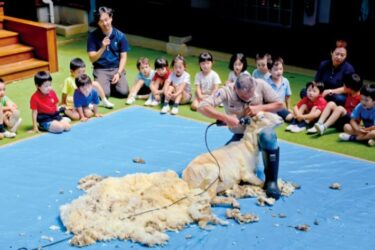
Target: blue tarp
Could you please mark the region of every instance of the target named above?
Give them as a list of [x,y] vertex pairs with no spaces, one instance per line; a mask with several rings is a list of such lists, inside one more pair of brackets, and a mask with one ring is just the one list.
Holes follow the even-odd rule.
[[[0,148],[0,249],[32,249],[49,244],[44,236],[53,237],[54,242],[69,237],[65,232],[51,230],[49,226],[56,225],[62,227],[59,217],[59,207],[79,197],[83,192],[76,188],[79,179],[90,174],[96,174],[104,176],[122,176],[130,173],[163,171],[171,169],[180,174],[187,164],[196,156],[206,151],[204,140],[204,132],[207,124],[168,115],[161,115],[157,112],[139,107],[134,107],[107,115],[108,116],[75,125],[70,132],[58,135],[46,134]],[[170,240],[167,245],[152,249],[328,249],[375,249],[375,226],[373,222],[375,215],[375,163],[364,161],[283,142],[280,142],[281,154],[279,178],[300,184],[302,188],[289,197],[280,199],[273,207],[258,207],[254,198],[240,199],[242,213],[255,213],[260,217],[260,221],[252,224],[238,224],[232,220],[228,226],[215,226],[210,230],[202,230],[194,224],[179,232],[169,232]],[[128,241],[113,240],[108,242],[99,242],[83,249],[146,249],[147,247]],[[231,134],[226,128],[211,127],[208,134],[208,143],[212,149],[222,146],[229,138]],[[65,241],[42,249],[76,249]],[[312,228],[307,232],[297,231],[294,226],[307,223]],[[214,213],[223,219],[226,207],[214,207]],[[333,190],[328,188],[335,181],[342,185],[342,190]],[[136,164],[131,160],[135,157],[142,157],[147,164]],[[278,214],[285,214],[287,218],[280,218]]]

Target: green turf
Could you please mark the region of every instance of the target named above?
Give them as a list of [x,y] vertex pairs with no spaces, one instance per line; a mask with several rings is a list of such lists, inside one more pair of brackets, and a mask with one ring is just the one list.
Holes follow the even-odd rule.
[[[329,129],[327,134],[323,136],[309,135],[302,133],[294,134],[284,132],[285,125],[277,129],[278,136],[282,139],[288,141],[320,149],[339,153],[373,161],[375,161],[374,149],[363,144],[348,142],[340,142],[338,139],[338,133],[333,129]],[[92,69],[86,53],[86,36],[76,36],[69,39],[58,37],[59,44],[58,48],[59,72],[52,74],[53,80],[53,87],[60,99],[63,81],[69,74],[69,63],[72,58],[77,57],[81,57],[86,63],[87,67],[86,71],[90,76],[92,73]],[[35,86],[32,78],[19,81],[7,85],[7,94],[18,106],[22,113],[23,123],[19,129],[17,137],[13,139],[4,139],[0,140],[0,146],[36,135],[27,133],[32,127],[31,116],[31,112],[29,106],[29,101],[30,97],[35,90]],[[163,52],[132,46],[132,50],[128,53],[127,72],[127,78],[130,84],[133,84],[137,71],[135,64],[137,59],[142,56],[147,56],[153,62],[156,57],[164,55],[170,62],[173,56],[167,55]],[[306,83],[312,79],[312,76],[288,72],[288,66],[285,66],[285,72],[284,76],[288,78],[291,84],[293,94],[292,97],[292,106],[299,100],[298,94],[300,90]],[[179,115],[206,122],[213,121],[198,113],[191,111],[189,105],[181,105],[179,111]],[[229,73],[228,62],[219,61],[215,61],[214,70],[216,70],[224,83]],[[187,57],[187,70],[190,74],[193,82],[195,74],[199,71],[199,66],[197,61],[197,57]],[[100,108],[100,112],[104,114],[126,108],[124,99],[109,98],[116,105],[115,109],[111,110]],[[142,105],[144,101],[137,100],[135,104]],[[252,72],[253,68],[251,65],[247,71]],[[160,109],[159,107],[154,109]]]

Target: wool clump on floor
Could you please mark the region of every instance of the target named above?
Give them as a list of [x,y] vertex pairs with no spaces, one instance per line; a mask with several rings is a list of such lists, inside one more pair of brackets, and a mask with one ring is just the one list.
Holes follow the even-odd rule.
[[[165,244],[169,238],[165,231],[169,230],[176,231],[183,229],[186,225],[195,222],[204,228],[208,223],[219,224],[227,223],[215,217],[211,211],[210,200],[207,193],[196,195],[202,190],[189,188],[186,182],[180,179],[176,173],[171,171],[147,174],[139,173],[119,178],[111,177],[101,180],[96,176],[88,176],[87,181],[91,183],[85,194],[70,203],[60,207],[60,216],[68,231],[74,234],[70,244],[78,246],[90,245],[100,240],[105,241],[114,239],[131,240],[150,246]],[[92,185],[92,179],[98,180],[98,184]],[[81,180],[81,186],[86,180]]]
[[[146,174],[141,173],[118,177],[112,177],[104,178],[93,174],[79,180],[79,187],[87,192],[71,203],[60,206],[60,217],[68,231],[74,234],[71,244],[79,247],[93,244],[97,241],[107,241],[115,239],[130,240],[144,244],[148,246],[165,245],[170,238],[165,232],[169,230],[174,231],[181,230],[191,223],[197,223],[203,230],[209,224],[227,225],[227,222],[216,217],[211,210],[211,198],[208,193],[200,189],[190,189],[187,183],[178,177],[176,173],[171,171]],[[221,194],[229,197],[256,197],[260,198],[265,197],[264,191],[259,186],[245,185],[237,185]],[[242,215],[237,208],[236,213],[231,212],[227,218],[233,219],[241,223],[249,223],[256,222],[260,219],[255,215],[248,214]],[[290,196],[294,191],[292,184],[279,180],[279,185],[284,196]]]

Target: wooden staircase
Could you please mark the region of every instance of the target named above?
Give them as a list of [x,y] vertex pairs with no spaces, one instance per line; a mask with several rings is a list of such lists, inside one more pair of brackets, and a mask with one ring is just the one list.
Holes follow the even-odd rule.
[[37,71],[46,70],[51,72],[55,72],[58,70],[57,59],[57,51],[55,26],[48,24],[43,24],[35,22],[6,16],[2,15],[1,6],[1,1],[0,3],[0,77],[7,83],[17,80],[32,77]]

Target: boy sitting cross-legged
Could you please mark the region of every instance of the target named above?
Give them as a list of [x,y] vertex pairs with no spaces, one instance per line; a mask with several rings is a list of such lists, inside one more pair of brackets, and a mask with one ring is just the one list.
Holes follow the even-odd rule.
[[69,131],[70,129],[69,119],[61,117],[58,108],[58,104],[59,100],[55,92],[51,86],[52,78],[49,72],[45,71],[40,71],[35,74],[34,79],[35,85],[37,89],[35,93],[31,96],[30,103],[30,107],[32,111],[32,117],[33,129],[29,132],[39,132],[39,129],[53,133],[61,133],[65,131]]
[[3,120],[3,112],[1,104],[0,107],[0,139],[7,138],[13,138],[17,135],[15,133],[7,131],[5,128]]
[[0,106],[2,110],[1,112],[2,118],[2,124],[8,129],[10,130],[6,134],[8,138],[10,134],[12,138],[14,133],[15,134],[20,125],[22,121],[22,118],[20,118],[20,112],[17,106],[6,94],[6,85],[4,81],[0,78]]
[[321,114],[327,104],[325,100],[322,95],[324,88],[324,83],[318,82],[310,81],[312,82],[307,83],[306,87],[307,91],[307,96],[301,99],[293,109],[294,118],[289,126],[285,129],[294,133],[300,132],[305,130],[307,126],[316,120]]
[[127,100],[125,104],[130,105],[134,103],[137,98],[140,99],[147,99],[144,105],[147,106],[151,106],[151,104],[154,100],[150,87],[151,82],[155,74],[155,72],[150,66],[149,59],[146,57],[140,57],[137,61],[136,66],[139,72],[138,73],[134,84],[130,91],[130,93]]
[[360,91],[361,96],[361,100],[359,104],[355,108],[352,113],[350,123],[345,124],[344,129],[345,133],[341,133],[339,136],[340,140],[345,141],[367,141],[369,146],[375,146],[375,83],[364,84]]
[[[80,121],[86,121],[93,116],[98,117],[102,117],[102,115],[98,113],[98,109],[97,105],[99,104],[99,97],[95,89],[93,88],[91,78],[86,74],[80,74],[75,80],[77,88],[74,93],[74,106],[80,117]],[[92,109],[91,111],[90,104],[92,104]]]

